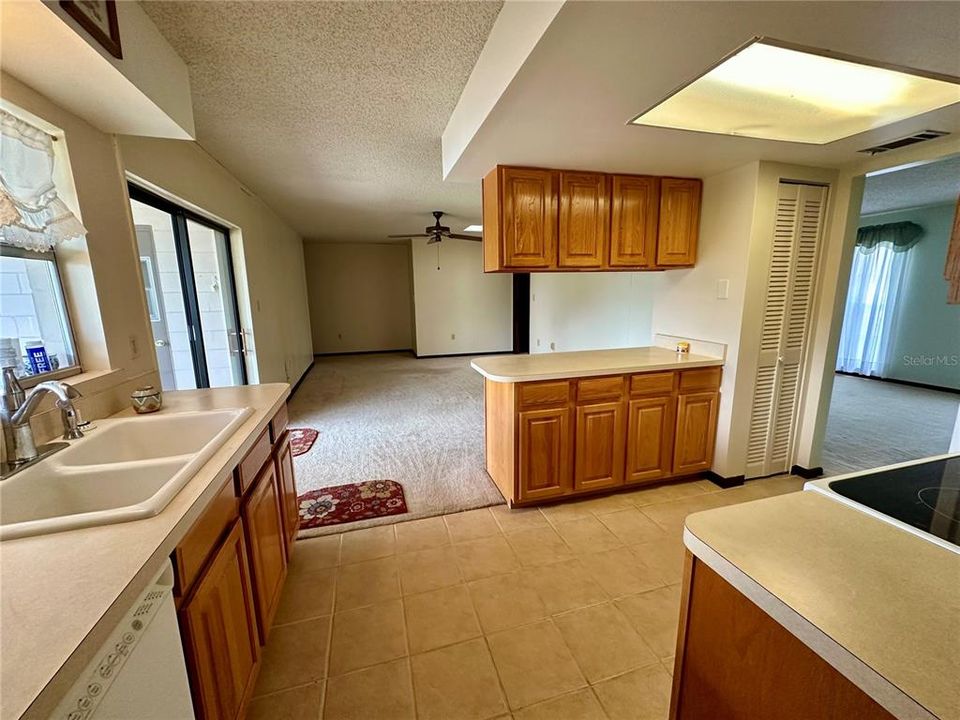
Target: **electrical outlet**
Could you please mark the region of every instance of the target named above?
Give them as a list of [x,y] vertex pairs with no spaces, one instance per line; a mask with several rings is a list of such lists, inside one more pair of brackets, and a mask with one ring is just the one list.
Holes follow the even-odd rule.
[[536,341],[537,348],[538,346],[539,348],[541,344],[541,340],[538,338]]
[[342,340],[342,333],[339,333],[337,334],[338,340]]
[[550,344],[550,349],[551,351],[555,351],[556,347],[555,346],[555,342],[551,341]]
[[455,341],[456,337],[455,333],[451,333],[450,339]]
[[131,359],[135,359],[139,357],[140,353],[138,339],[136,335],[129,335],[129,343],[130,355]]
[[258,313],[261,312],[261,303],[259,299],[257,299],[256,302],[256,310]]

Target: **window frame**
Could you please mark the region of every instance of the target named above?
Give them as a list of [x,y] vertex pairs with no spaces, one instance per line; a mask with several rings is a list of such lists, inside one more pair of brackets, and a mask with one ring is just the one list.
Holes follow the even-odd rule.
[[21,259],[46,261],[52,263],[56,280],[56,290],[63,315],[66,321],[66,331],[70,344],[74,361],[71,365],[46,373],[18,377],[18,381],[24,389],[29,389],[42,382],[49,380],[58,380],[81,374],[83,371],[69,306],[64,291],[63,277],[53,249],[46,251],[29,250],[0,242],[0,255]]

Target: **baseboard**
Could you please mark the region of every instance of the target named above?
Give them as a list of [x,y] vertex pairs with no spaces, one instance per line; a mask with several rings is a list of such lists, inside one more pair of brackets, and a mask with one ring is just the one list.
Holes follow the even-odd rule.
[[401,353],[410,353],[415,355],[413,348],[397,348],[399,349],[385,350],[374,350],[364,351],[342,352],[314,353],[314,358],[323,357],[352,356],[357,355],[394,354]]
[[824,472],[823,468],[818,466],[812,468],[808,468],[797,465],[792,465],[790,473],[805,479],[813,479],[822,476]]
[[706,471],[704,474],[709,481],[722,488],[726,489],[744,485],[745,480],[745,475],[739,475],[726,477],[712,471]]
[[306,368],[300,376],[298,380],[292,386],[288,400],[295,394],[300,387],[315,364],[315,360],[311,360],[310,364]]
[[491,355],[502,355],[511,353],[510,349],[501,351],[475,352],[440,354],[421,355],[414,353],[414,355],[417,359],[440,358],[465,357],[469,356],[476,357]]
[[835,374],[882,382],[897,384],[907,386],[955,394],[960,394],[960,389],[900,379],[867,375],[857,373],[842,371],[835,371]]

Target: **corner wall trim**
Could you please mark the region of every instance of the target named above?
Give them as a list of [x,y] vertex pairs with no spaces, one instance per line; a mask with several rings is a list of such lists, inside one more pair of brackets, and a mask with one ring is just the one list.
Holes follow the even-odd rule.
[[725,477],[712,471],[706,471],[704,474],[708,480],[721,488],[726,489],[744,485],[745,479],[745,475],[738,475],[729,477]]
[[813,479],[822,476],[824,472],[823,468],[819,466],[811,468],[807,468],[797,465],[793,465],[791,468],[791,474],[796,475],[804,479]]

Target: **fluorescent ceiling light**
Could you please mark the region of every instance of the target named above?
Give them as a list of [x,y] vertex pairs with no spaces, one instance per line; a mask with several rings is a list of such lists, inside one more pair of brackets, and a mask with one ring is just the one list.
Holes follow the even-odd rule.
[[756,38],[696,79],[632,120],[634,124],[802,143],[825,144],[960,102],[960,79],[947,76],[928,76],[909,69],[882,67],[854,58],[824,55],[821,51],[794,48],[767,38]]
[[478,233],[482,232],[482,225],[477,224],[473,224],[466,227],[463,231],[466,232],[473,232]]

